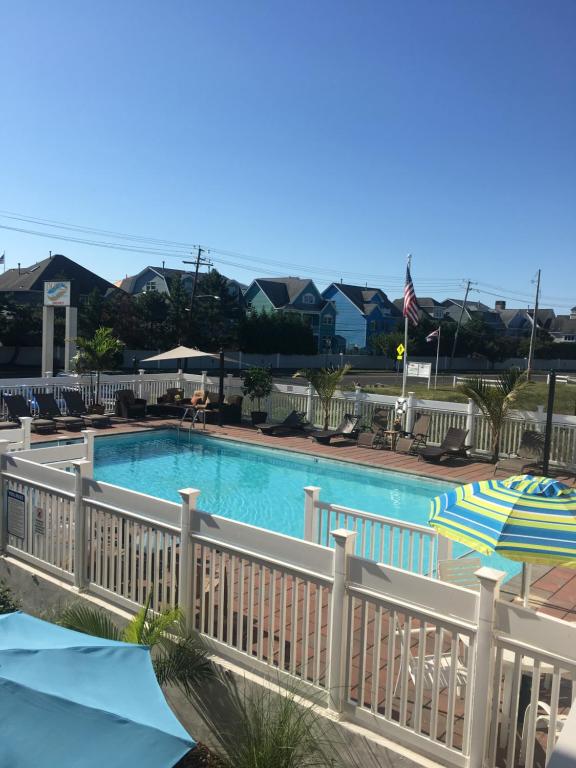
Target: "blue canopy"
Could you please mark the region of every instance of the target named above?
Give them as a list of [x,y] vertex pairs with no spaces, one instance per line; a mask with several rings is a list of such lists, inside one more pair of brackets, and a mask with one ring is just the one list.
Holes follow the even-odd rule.
[[43,766],[86,768],[132,764],[142,768],[170,768],[195,745],[170,709],[157,682],[148,647],[94,637],[60,627],[20,612],[0,615],[0,746],[2,764],[14,768],[36,768]]

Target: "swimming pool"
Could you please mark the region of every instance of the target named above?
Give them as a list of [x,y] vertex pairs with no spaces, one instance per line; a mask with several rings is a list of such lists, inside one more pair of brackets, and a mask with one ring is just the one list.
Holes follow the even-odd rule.
[[[189,487],[200,489],[199,509],[299,538],[304,534],[304,487],[312,485],[321,487],[321,500],[388,517],[425,525],[428,518],[430,499],[454,486],[449,483],[356,465],[332,459],[316,458],[287,451],[260,447],[205,435],[178,435],[176,430],[169,429],[108,437],[98,437],[95,442],[95,479],[104,481],[172,501],[180,502],[178,489]],[[519,565],[498,556],[483,559],[486,563],[512,574],[519,570]],[[465,548],[454,543],[454,554],[464,553]]]

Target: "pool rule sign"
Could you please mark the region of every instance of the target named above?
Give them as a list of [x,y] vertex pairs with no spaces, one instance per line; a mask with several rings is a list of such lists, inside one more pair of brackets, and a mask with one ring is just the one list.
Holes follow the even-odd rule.
[[7,530],[8,534],[20,539],[24,540],[26,535],[26,498],[24,494],[11,490],[7,490]]

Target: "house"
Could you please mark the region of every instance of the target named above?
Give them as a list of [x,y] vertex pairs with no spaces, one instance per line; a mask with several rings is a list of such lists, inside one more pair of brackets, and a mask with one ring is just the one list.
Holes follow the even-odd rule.
[[0,275],[0,295],[10,295],[17,302],[23,304],[43,304],[44,281],[71,281],[72,301],[78,304],[95,290],[104,298],[118,291],[117,287],[93,272],[61,254],[55,254],[28,267],[23,267],[19,264],[17,268],[13,268]]
[[500,316],[499,312],[479,301],[471,301],[467,300],[465,303],[460,299],[447,299],[440,303],[446,308],[446,318],[465,325],[472,319],[476,319],[480,320],[493,330],[495,333],[502,334],[506,332],[506,328]]
[[[417,297],[418,312],[420,320],[435,320],[437,321],[448,318],[447,310],[441,303],[431,297]],[[403,316],[404,298],[398,298],[393,301],[394,306],[399,310],[401,316]]]
[[570,310],[570,315],[557,315],[551,323],[549,331],[555,342],[576,342],[576,306]]
[[[137,295],[148,292],[153,291],[169,296],[171,286],[174,280],[180,280],[184,289],[187,293],[192,294],[195,277],[194,271],[171,268],[151,266],[146,266],[137,274],[117,281],[116,285],[130,295]],[[231,295],[237,298],[241,297],[244,286],[234,280],[226,278]],[[199,279],[203,276],[199,275]]]
[[257,312],[265,311],[270,313],[277,312],[296,314],[311,326],[316,343],[319,352],[336,351],[337,342],[335,338],[336,308],[333,301],[327,300],[322,296],[312,280],[289,276],[290,277],[257,278],[248,287],[244,293],[244,300],[247,308]]
[[402,319],[402,314],[381,289],[365,287],[340,283],[333,283],[322,292],[323,298],[334,303],[336,310],[335,333],[338,338],[342,340],[343,351],[365,350],[370,348],[370,338],[380,333],[393,331]]

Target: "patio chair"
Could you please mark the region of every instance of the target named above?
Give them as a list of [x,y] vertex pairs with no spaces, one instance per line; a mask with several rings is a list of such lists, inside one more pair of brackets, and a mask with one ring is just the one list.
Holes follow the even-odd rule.
[[109,415],[103,414],[90,414],[82,396],[78,390],[63,390],[62,394],[65,402],[68,414],[74,416],[81,418],[86,426],[99,428],[103,427],[107,427],[111,424]]
[[[25,417],[31,417],[32,415],[26,401],[22,395],[14,395],[4,394],[3,398],[9,413],[10,418],[20,425],[20,418]],[[33,418],[31,425],[31,430],[37,433],[51,433],[57,431],[57,424],[53,419],[37,418]]]
[[[423,690],[434,690],[437,679],[438,691],[449,687],[453,665],[452,652],[439,653],[437,666],[435,653],[423,655],[421,668],[419,658],[412,654],[412,637],[420,635],[420,628],[411,628],[408,634],[405,627],[402,627],[396,617],[394,632],[400,639],[401,650],[399,671],[394,690],[395,695],[401,680],[403,668],[403,659],[407,660],[408,674],[413,685],[417,686],[417,681],[421,680]],[[462,656],[458,653],[455,666],[455,684],[457,697],[463,697],[468,680],[468,669],[463,657],[468,653],[465,645],[459,640],[463,652]]]
[[460,428],[450,427],[447,432],[440,446],[436,447],[425,447],[419,454],[419,458],[429,461],[438,461],[445,456],[466,458],[469,447],[465,443],[468,431]]
[[145,418],[147,401],[141,398],[136,398],[133,390],[127,389],[116,391],[116,396],[115,411],[116,415],[125,418]]
[[504,472],[508,474],[522,474],[528,467],[537,467],[541,464],[543,455],[545,435],[543,433],[532,431],[525,431],[522,435],[516,456],[498,460],[494,469],[494,475],[498,472]]
[[172,404],[176,403],[178,397],[178,402],[181,402],[184,397],[184,390],[180,388],[168,388],[165,394],[157,397],[157,404]]
[[372,448],[376,449],[384,446],[384,436],[388,429],[389,411],[386,409],[378,409],[373,412],[371,423],[370,431],[361,432],[358,434],[357,447]]
[[346,414],[341,422],[335,430],[315,430],[308,433],[309,437],[318,442],[324,444],[329,444],[333,437],[354,437],[357,431],[357,426],[360,419],[359,415]]
[[480,557],[462,557],[462,558],[443,560],[438,561],[438,575],[440,580],[451,584],[469,589],[475,590],[479,590],[479,582],[475,574],[481,566],[481,561]]
[[398,438],[395,447],[395,452],[406,453],[416,452],[417,449],[426,445],[431,418],[429,414],[421,414],[417,419],[413,427],[412,432]]
[[53,419],[59,427],[70,430],[82,429],[84,425],[83,419],[76,416],[68,415],[64,416],[61,411],[52,393],[36,393],[35,398],[39,412],[39,417],[46,419]]
[[306,419],[306,413],[292,410],[285,418],[282,422],[275,424],[259,424],[255,425],[257,430],[263,434],[278,436],[282,436],[291,434],[304,432],[309,424]]
[[[543,726],[549,732],[552,719],[552,713],[550,705],[542,701],[538,701],[537,706],[534,725],[535,736],[540,726]],[[521,735],[521,746],[519,758],[519,763],[524,765],[528,744],[528,724],[530,721],[530,713],[532,705],[528,704],[524,713],[523,725]],[[555,732],[552,736],[555,740],[561,732],[569,715],[565,714],[557,713],[555,727]],[[552,734],[548,733],[548,739]]]

